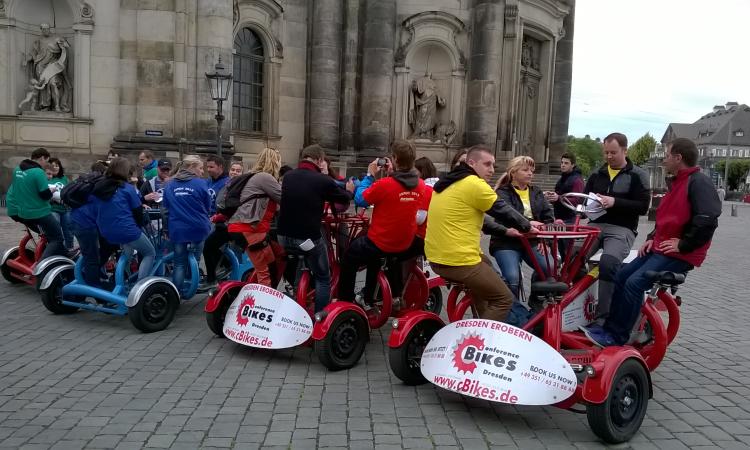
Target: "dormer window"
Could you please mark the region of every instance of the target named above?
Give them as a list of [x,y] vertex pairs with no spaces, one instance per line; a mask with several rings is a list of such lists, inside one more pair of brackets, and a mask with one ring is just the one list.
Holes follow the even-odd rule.
[[744,131],[740,129],[735,131],[734,134],[737,137],[743,137],[744,135]]

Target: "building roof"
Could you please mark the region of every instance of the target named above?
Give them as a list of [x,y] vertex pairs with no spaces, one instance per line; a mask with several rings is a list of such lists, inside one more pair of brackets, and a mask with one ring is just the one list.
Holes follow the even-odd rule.
[[725,106],[715,106],[712,112],[704,115],[692,124],[680,123],[670,123],[660,142],[665,143],[679,137],[691,139],[699,146],[725,146],[729,145],[742,146],[750,146],[750,107],[744,104],[739,105],[735,102],[730,102]]

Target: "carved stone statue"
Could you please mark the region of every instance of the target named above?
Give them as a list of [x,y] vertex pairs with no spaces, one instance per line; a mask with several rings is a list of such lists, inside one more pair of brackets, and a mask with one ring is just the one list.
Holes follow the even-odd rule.
[[441,96],[436,84],[432,78],[431,74],[427,74],[419,79],[412,81],[411,92],[411,96],[413,99],[409,113],[409,122],[412,128],[413,132],[410,139],[426,139],[435,140],[435,132],[437,125],[437,108],[445,106],[446,100]]
[[51,36],[49,24],[41,24],[42,37],[34,42],[30,55],[26,57],[24,62],[28,70],[29,86],[26,97],[19,107],[21,110],[25,103],[31,103],[32,110],[41,111],[70,112],[70,106],[72,95],[72,87],[67,77],[68,50],[71,46],[63,36]]

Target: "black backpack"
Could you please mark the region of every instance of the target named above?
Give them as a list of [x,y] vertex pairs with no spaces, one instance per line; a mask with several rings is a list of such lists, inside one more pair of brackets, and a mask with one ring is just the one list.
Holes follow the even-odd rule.
[[226,187],[226,192],[224,200],[224,206],[218,212],[229,218],[234,214],[241,205],[255,197],[254,195],[242,202],[241,199],[241,194],[247,183],[254,174],[252,171],[241,175],[239,175],[230,180]]
[[98,172],[92,172],[87,174],[82,175],[73,182],[65,185],[60,194],[61,198],[63,204],[73,209],[86,205],[89,196],[93,191],[94,185],[104,177],[104,175]]

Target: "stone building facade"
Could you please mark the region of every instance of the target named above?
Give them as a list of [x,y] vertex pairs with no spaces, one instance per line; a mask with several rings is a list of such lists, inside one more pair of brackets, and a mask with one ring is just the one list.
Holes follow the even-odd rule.
[[[7,185],[8,168],[37,146],[44,146],[60,156],[73,174],[112,148],[129,155],[147,147],[174,159],[187,152],[209,153],[215,149],[215,108],[204,77],[220,57],[234,75],[233,90],[224,111],[228,151],[247,161],[266,145],[280,149],[285,161],[294,163],[302,146],[320,142],[343,166],[360,164],[376,155],[383,155],[393,138],[413,139],[421,153],[441,165],[461,146],[483,143],[493,148],[500,162],[523,152],[540,161],[556,160],[564,150],[567,132],[571,78],[574,0],[0,0],[0,149],[4,166],[0,187]],[[41,90],[47,98],[69,99],[68,109],[43,103]],[[53,74],[44,68],[64,67]],[[49,24],[48,34],[39,26]]]

